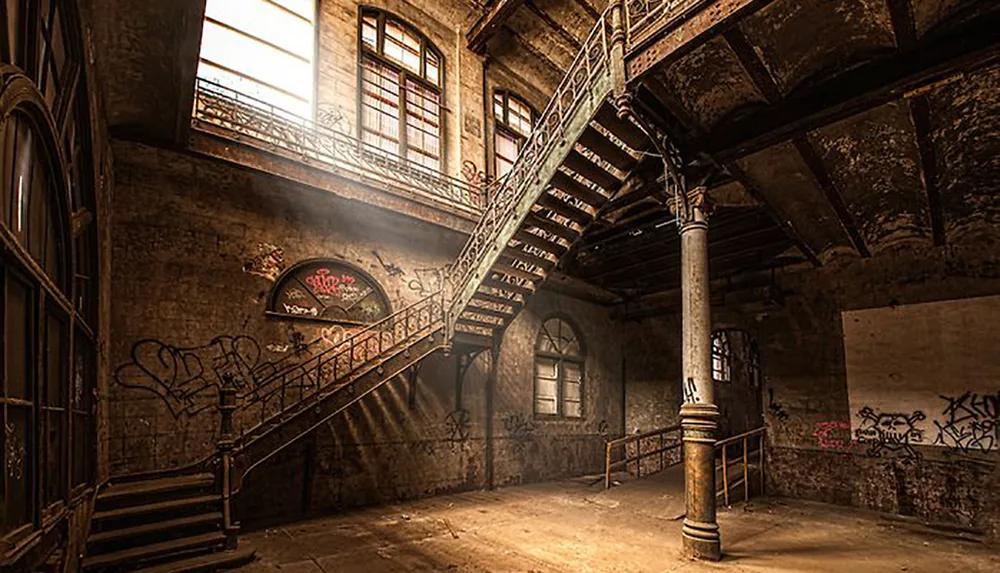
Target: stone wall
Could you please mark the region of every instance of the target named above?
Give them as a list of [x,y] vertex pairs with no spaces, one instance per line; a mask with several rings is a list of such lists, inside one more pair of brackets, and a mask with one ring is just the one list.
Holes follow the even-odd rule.
[[[294,351],[295,341],[319,338],[323,324],[264,316],[266,298],[280,269],[314,257],[342,259],[368,272],[385,289],[394,310],[418,299],[432,286],[423,271],[437,269],[453,260],[466,239],[459,233],[219,161],[133,143],[115,142],[116,184],[114,201],[111,365],[113,372],[110,400],[110,467],[113,475],[183,466],[213,451],[218,422],[213,407],[218,381],[211,370],[218,336],[249,336],[260,351],[260,362],[277,360]],[[240,515],[247,521],[263,521],[351,506],[489,486],[511,484],[600,471],[603,460],[602,427],[619,428],[622,423],[621,347],[609,309],[542,290],[534,297],[507,330],[499,351],[496,388],[489,392],[490,351],[475,356],[458,390],[458,355],[432,357],[423,363],[415,383],[400,377],[249,475],[240,502]],[[541,321],[556,313],[571,318],[587,346],[585,417],[581,420],[536,420],[533,414],[533,349]],[[199,348],[200,365],[174,362],[185,348]],[[164,397],[177,388],[201,389],[182,399]]]
[[[875,441],[858,429],[865,413],[851,409],[841,312],[862,309],[873,309],[989,295],[1000,293],[1000,279],[996,244],[987,239],[976,245],[897,251],[866,260],[852,259],[779,277],[779,285],[788,295],[783,308],[758,314],[762,357],[766,379],[765,411],[771,429],[769,487],[772,493],[862,507],[975,527],[996,537],[1000,513],[995,501],[1000,490],[1000,473],[997,469],[1000,444],[991,439],[976,451],[962,452],[950,447],[934,446],[934,431],[890,441],[887,448],[875,448]],[[930,370],[945,354],[963,359],[963,344],[942,339],[936,348],[908,357],[918,369],[922,360]],[[966,391],[998,391],[996,380],[992,389],[967,388],[969,381],[958,375],[942,377],[937,383],[940,395],[960,395]],[[887,404],[898,398],[886,392],[883,398]]]

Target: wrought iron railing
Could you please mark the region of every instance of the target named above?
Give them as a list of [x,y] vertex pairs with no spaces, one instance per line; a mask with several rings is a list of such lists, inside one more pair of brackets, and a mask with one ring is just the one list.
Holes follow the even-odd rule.
[[293,155],[295,159],[307,159],[321,163],[326,170],[368,184],[393,187],[399,190],[414,193],[475,214],[480,213],[486,203],[486,190],[384,150],[351,136],[301,117],[266,102],[211,81],[198,78],[192,120],[194,127],[226,136],[268,151],[282,151]]
[[377,367],[389,356],[405,350],[417,340],[443,327],[445,305],[443,289],[428,296],[355,333],[339,343],[300,362],[285,366],[252,388],[237,394],[234,418],[240,443],[252,440],[262,429],[272,427],[292,412],[298,411],[304,403],[312,401],[351,382],[364,372]]
[[[508,238],[501,235],[504,230],[512,231],[508,224],[513,218],[527,214],[516,209],[533,183],[537,183],[538,174],[545,162],[550,160],[558,146],[572,145],[574,141],[567,142],[566,131],[585,99],[595,97],[603,99],[609,94],[593,93],[598,78],[610,77],[611,57],[611,6],[598,20],[536,124],[535,128],[506,177],[495,184],[490,193],[490,198],[478,223],[465,246],[450,269],[449,278],[453,293],[462,293],[475,276],[480,264],[489,253],[502,250]],[[454,296],[452,302],[452,316],[457,317],[467,300],[460,296]]]
[[[766,425],[732,437],[717,441],[715,445],[716,457],[716,475],[721,478],[722,488],[716,491],[716,498],[722,497],[725,505],[730,505],[732,491],[742,485],[744,501],[748,501],[753,494],[764,495],[766,484],[764,439],[766,435]],[[750,474],[755,474],[758,479],[758,487],[754,487],[751,481],[754,477]],[[737,466],[735,474],[731,469],[733,465]],[[757,464],[752,462],[757,457]],[[735,450],[735,455],[729,453]]]
[[660,30],[674,22],[679,22],[683,16],[714,0],[625,0],[624,9],[624,19],[628,49],[634,48],[651,36],[654,31]]
[[609,440],[605,443],[605,490],[612,486],[612,471],[623,468],[631,473],[633,463],[636,477],[641,477],[644,472],[644,462],[652,462],[645,467],[646,475],[661,471],[682,461],[682,452],[681,429],[680,425],[674,425],[638,434],[628,435],[617,439]]

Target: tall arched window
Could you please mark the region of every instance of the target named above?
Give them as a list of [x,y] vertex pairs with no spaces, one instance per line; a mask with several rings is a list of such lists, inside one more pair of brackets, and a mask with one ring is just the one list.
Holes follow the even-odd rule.
[[93,482],[95,440],[93,392],[96,384],[97,308],[96,211],[88,93],[81,63],[82,43],[75,2],[64,0],[9,0],[0,11],[3,33],[0,45],[4,79],[0,91],[0,226],[0,325],[3,342],[0,359],[0,562],[7,557],[3,552],[24,542],[42,525],[65,515],[66,503]]
[[361,109],[360,136],[362,140],[385,152],[400,156],[433,169],[441,169],[441,121],[443,61],[439,51],[421,34],[412,27],[395,17],[384,12],[364,7],[360,18],[361,56]]
[[583,383],[585,355],[581,342],[574,328],[565,320],[559,317],[553,317],[544,322],[536,340],[535,353],[535,370],[534,411],[536,415],[558,416],[572,418],[582,417]]
[[197,77],[250,96],[265,104],[272,105],[302,117],[312,117],[315,79],[314,66],[316,47],[316,0],[207,0]]
[[535,118],[534,111],[524,100],[511,93],[499,91],[494,94],[493,100],[494,122],[494,168],[496,177],[503,177],[509,172],[525,142],[531,133]]
[[713,333],[711,341],[712,345],[712,377],[716,382],[727,383],[731,382],[732,376],[732,350],[729,332],[725,330],[718,330]]

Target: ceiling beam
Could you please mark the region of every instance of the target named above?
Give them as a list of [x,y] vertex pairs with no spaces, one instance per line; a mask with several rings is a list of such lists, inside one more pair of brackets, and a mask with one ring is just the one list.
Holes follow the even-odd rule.
[[503,26],[505,33],[521,45],[532,57],[536,58],[553,71],[557,77],[561,78],[565,73],[565,67],[552,60],[548,55],[534,46],[526,39],[508,26]]
[[841,225],[859,254],[867,259],[871,254],[861,234],[858,226],[853,216],[848,209],[842,195],[836,187],[817,152],[807,138],[804,136],[793,139],[793,144],[804,162],[818,187],[822,190],[828,202],[836,214]]
[[600,12],[595,9],[587,0],[574,0],[576,4],[582,8],[594,21],[600,18]]
[[748,75],[757,89],[769,104],[776,104],[783,99],[782,93],[770,72],[742,30],[738,26],[734,27],[726,31],[723,35],[730,49],[734,52],[742,67]]
[[478,54],[483,54],[490,39],[503,28],[506,22],[524,2],[524,0],[497,0],[473,25],[466,35],[467,45],[469,49]]
[[533,0],[524,0],[525,6],[540,19],[553,31],[558,35],[576,51],[580,51],[583,46],[582,42],[576,37],[568,31],[546,12],[536,5]]
[[783,102],[744,119],[719,127],[705,138],[701,146],[718,159],[725,162],[740,158],[832,123],[884,104],[962,73],[976,69],[997,60],[1000,55],[1000,10],[993,9],[952,30],[948,34],[934,35],[908,49],[903,49],[812,86]]

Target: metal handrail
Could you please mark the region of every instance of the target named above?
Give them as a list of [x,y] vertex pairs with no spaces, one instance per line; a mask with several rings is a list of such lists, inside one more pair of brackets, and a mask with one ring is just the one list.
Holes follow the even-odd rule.
[[[241,422],[257,419],[252,425],[240,428],[239,446],[245,446],[247,439],[252,440],[258,429],[271,426],[274,421],[283,419],[288,413],[299,409],[303,402],[317,398],[334,387],[340,387],[356,373],[374,365],[387,354],[397,351],[443,326],[444,322],[444,293],[442,289],[355,333],[346,339],[303,362],[292,365],[273,374],[259,383],[254,389],[240,396],[234,412]],[[259,408],[259,416],[252,416],[247,413]]]
[[625,0],[624,7],[624,26],[626,31],[627,45],[627,52],[632,50],[659,31],[667,27],[680,23],[686,15],[691,13],[716,0]]
[[260,142],[265,149],[280,148],[301,158],[319,161],[332,171],[358,179],[363,183],[389,183],[475,214],[481,213],[487,199],[486,188],[473,185],[351,136],[295,114],[259,99],[203,78],[197,78],[192,122],[195,127],[203,129],[207,126],[223,130],[228,137],[240,140],[247,137]]
[[[637,462],[637,476],[641,477],[642,473],[640,460],[657,455],[661,456],[658,472],[680,462],[678,458],[667,465],[664,453],[683,448],[682,440],[678,439],[667,444],[663,443],[667,434],[681,431],[681,425],[672,425],[638,434],[628,435],[605,442],[605,489],[609,489],[611,485],[611,475],[612,469],[623,466],[627,467],[632,462]],[[653,450],[642,453],[641,441],[656,437],[659,441],[658,446]],[[620,448],[624,451],[624,458],[612,463],[613,451]],[[630,457],[628,453],[628,444],[637,443],[636,455]]]
[[[765,493],[764,437],[766,433],[767,426],[760,427],[716,442],[715,451],[721,450],[721,464],[715,467],[716,472],[721,469],[723,489],[716,491],[716,497],[722,496],[726,506],[730,506],[730,489],[743,485],[744,493],[744,501],[750,501],[750,490],[749,461],[751,453],[756,453],[759,457],[759,466],[757,470],[760,480],[760,495]],[[742,454],[738,459],[728,460],[728,446],[742,441]],[[742,467],[742,475],[733,483],[729,484],[729,466],[740,463]],[[749,448],[749,442],[754,436],[759,436],[756,452],[751,452]]]

